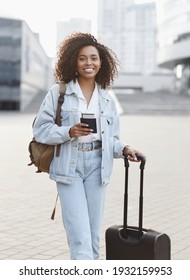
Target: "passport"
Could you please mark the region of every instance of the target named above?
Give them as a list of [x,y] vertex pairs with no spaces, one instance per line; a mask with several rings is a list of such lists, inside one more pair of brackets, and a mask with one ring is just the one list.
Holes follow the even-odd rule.
[[83,123],[88,124],[90,129],[93,129],[93,133],[97,133],[97,129],[96,118],[95,119],[94,114],[88,113],[82,113],[81,116],[81,120],[80,118],[81,123]]

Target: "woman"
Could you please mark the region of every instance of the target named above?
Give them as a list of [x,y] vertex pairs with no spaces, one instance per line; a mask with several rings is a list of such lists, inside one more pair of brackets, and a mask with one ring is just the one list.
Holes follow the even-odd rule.
[[[66,91],[65,98],[62,108],[62,126],[60,127],[55,124],[55,118],[59,89],[57,84],[52,86],[46,96],[38,114],[34,127],[34,135],[37,141],[44,143],[55,145],[61,144],[61,149],[59,158],[55,156],[50,166],[50,178],[56,181],[59,197],[61,203],[63,223],[66,231],[71,255],[71,259],[83,260],[92,259],[98,259],[99,255],[99,238],[103,215],[106,187],[109,182],[112,169],[113,158],[121,158],[127,154],[130,161],[137,161],[136,156],[137,152],[129,146],[119,140],[119,118],[114,101],[109,94],[105,90],[113,83],[114,79],[117,75],[117,59],[114,53],[105,46],[99,43],[92,35],[85,33],[74,33],[66,38],[60,46],[56,65],[55,74],[56,79],[66,83]],[[97,132],[93,132],[92,128],[80,120],[83,113],[94,114],[93,120],[96,124]]]

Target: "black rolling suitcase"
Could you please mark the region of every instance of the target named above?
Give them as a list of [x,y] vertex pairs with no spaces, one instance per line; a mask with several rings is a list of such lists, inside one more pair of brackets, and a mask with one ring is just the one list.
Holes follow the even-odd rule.
[[145,160],[142,156],[138,158],[141,160],[140,167],[140,185],[139,208],[139,223],[138,227],[130,226],[127,225],[128,199],[128,177],[129,163],[127,157],[125,159],[125,183],[124,206],[124,210],[123,225],[116,225],[109,227],[106,231],[105,237],[106,241],[106,259],[109,260],[169,260],[171,257],[171,244],[169,236],[166,234],[155,231],[150,229],[146,229],[142,228],[143,214],[143,183]]

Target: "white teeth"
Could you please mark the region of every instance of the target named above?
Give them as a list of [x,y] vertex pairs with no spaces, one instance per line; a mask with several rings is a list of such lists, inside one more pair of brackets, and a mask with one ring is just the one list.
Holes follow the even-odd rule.
[[87,68],[83,70],[86,72],[92,72],[94,70],[91,68]]

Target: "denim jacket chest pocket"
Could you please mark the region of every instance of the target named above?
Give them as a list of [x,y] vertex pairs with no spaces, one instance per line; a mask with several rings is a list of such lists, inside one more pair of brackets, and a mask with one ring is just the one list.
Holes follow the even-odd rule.
[[78,121],[79,123],[79,113],[76,111],[62,111],[61,115],[62,125],[63,126],[71,126],[77,123]]
[[61,116],[62,126],[67,125],[69,125],[69,112],[65,111],[62,111]]

